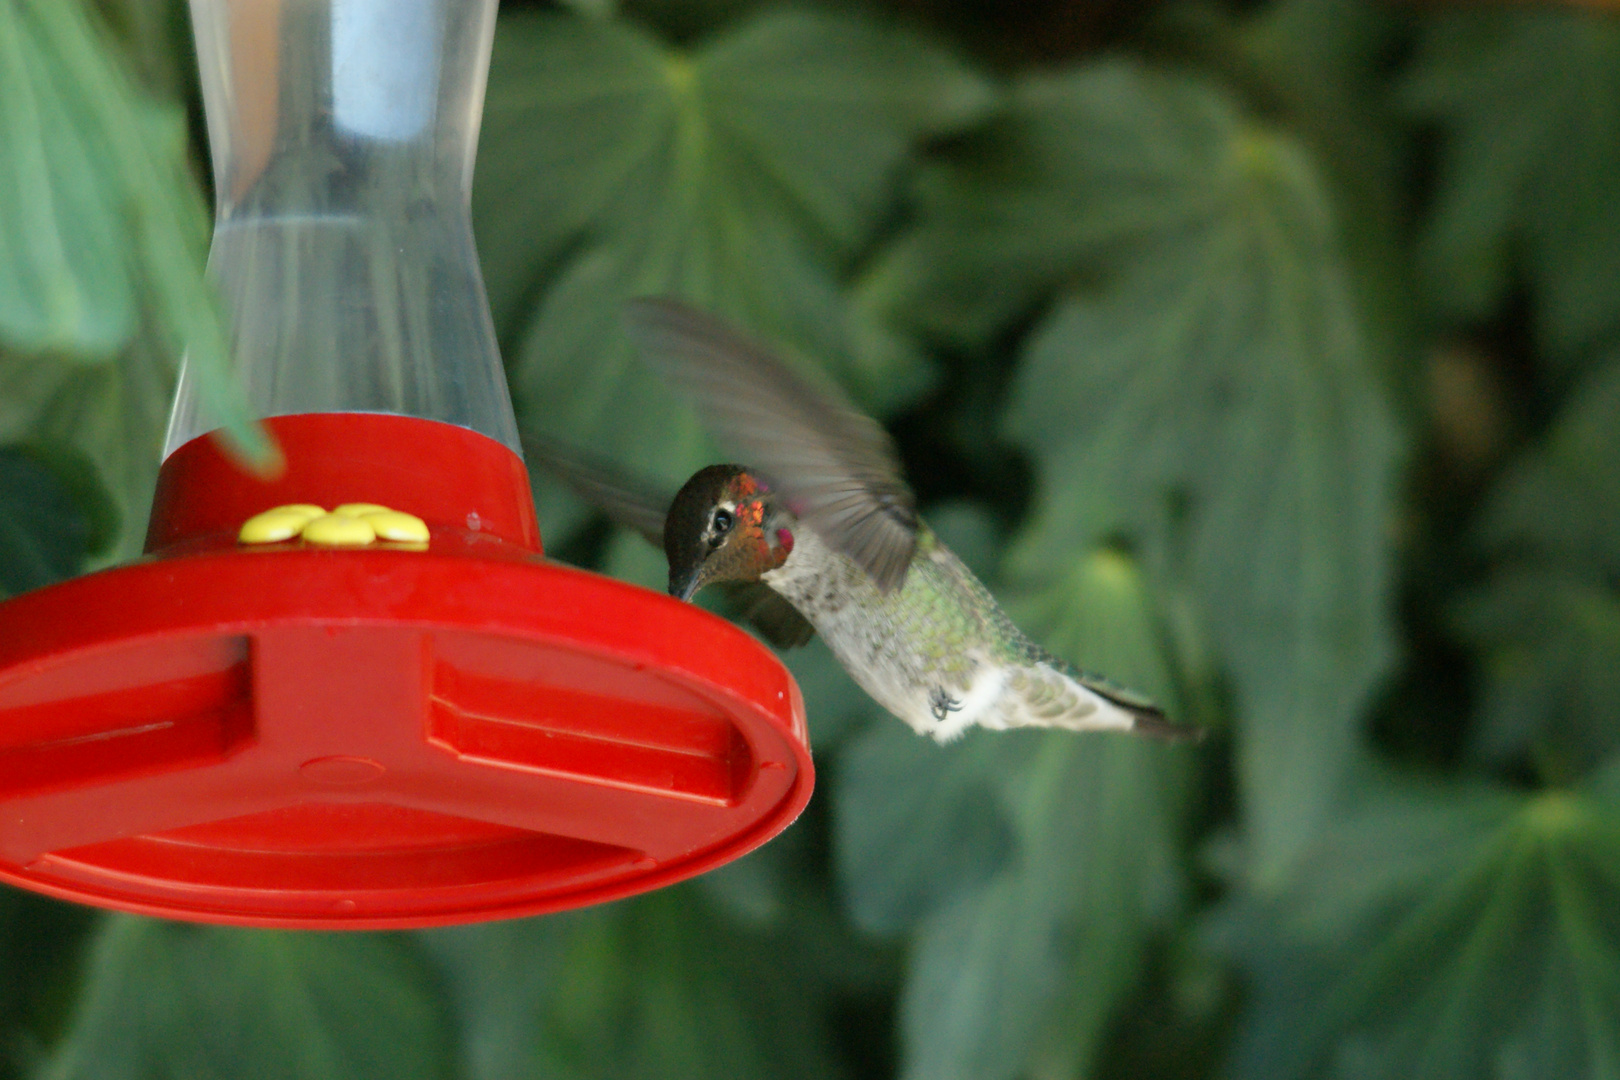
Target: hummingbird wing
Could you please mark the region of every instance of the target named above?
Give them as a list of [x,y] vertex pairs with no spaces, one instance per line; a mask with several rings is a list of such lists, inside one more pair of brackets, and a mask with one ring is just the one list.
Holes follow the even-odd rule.
[[894,447],[885,431],[830,390],[813,388],[765,348],[709,316],[671,299],[632,300],[627,311],[628,326],[646,361],[692,401],[706,425],[777,486],[787,506],[830,546],[860,564],[884,593],[900,587],[917,546],[917,524],[912,493],[903,480]]
[[[654,482],[629,474],[619,466],[578,448],[545,438],[531,438],[526,443],[532,459],[586,501],[600,509],[615,523],[639,533],[662,552],[665,519],[674,495],[661,491]],[[815,633],[813,625],[779,594],[763,583],[730,583],[723,588],[729,614],[755,627],[767,642],[782,650],[807,644]]]
[[768,643],[779,649],[795,648],[808,643],[815,636],[815,628],[787,599],[761,582],[737,583],[721,583],[729,611],[736,618],[753,626]]
[[526,448],[537,463],[581,498],[595,506],[616,523],[637,532],[662,552],[665,520],[674,496],[654,483],[629,474],[616,465],[584,450],[547,438],[526,437]]

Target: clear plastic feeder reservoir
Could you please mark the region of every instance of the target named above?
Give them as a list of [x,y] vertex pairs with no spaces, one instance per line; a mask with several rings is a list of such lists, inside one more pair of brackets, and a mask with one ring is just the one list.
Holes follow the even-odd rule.
[[108,907],[208,921],[315,927],[413,926],[550,911],[630,894],[693,875],[752,849],[789,824],[808,800],[813,776],[798,690],[774,656],[738,628],[667,597],[545,561],[472,239],[467,204],[496,0],[192,0],[218,197],[211,268],[233,317],[233,355],[250,402],[280,444],[286,467],[274,480],[251,477],[221,453],[191,375],[183,368],[142,561],[58,584],[0,604],[0,880]]

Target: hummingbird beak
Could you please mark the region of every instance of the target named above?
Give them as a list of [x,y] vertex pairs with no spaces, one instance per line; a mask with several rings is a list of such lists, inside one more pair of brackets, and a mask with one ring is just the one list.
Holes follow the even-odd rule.
[[679,572],[672,568],[669,583],[669,594],[681,601],[689,601],[704,583],[701,564]]

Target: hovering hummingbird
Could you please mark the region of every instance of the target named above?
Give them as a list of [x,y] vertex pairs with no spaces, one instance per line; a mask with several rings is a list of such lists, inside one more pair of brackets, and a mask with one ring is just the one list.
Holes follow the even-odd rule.
[[648,299],[629,304],[628,326],[645,359],[694,404],[706,425],[752,464],[714,464],[696,472],[670,501],[605,465],[559,447],[541,447],[540,461],[588,500],[664,549],[669,561],[669,593],[685,601],[711,583],[730,586],[741,613],[779,647],[801,644],[818,631],[858,685],[918,733],[947,743],[975,724],[992,730],[1025,726],[1130,731],[1166,738],[1197,738],[1199,729],[1170,722],[1152,702],[1051,655],[1021,632],[972,573],[917,516],[891,442],[882,428],[829,391],[814,389],[763,347],[708,316],[674,300]]

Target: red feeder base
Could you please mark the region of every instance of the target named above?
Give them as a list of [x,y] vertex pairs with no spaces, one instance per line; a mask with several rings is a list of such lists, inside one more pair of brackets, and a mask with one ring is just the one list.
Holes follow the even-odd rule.
[[[475,432],[436,422],[375,414],[322,414],[270,419],[289,464],[280,480],[263,484],[236,471],[205,436],[182,447],[163,466],[144,560],[42,589],[0,605],[0,880],[72,900],[150,914],[220,923],[329,928],[410,927],[547,912],[625,896],[698,874],[749,851],[787,826],[808,802],[813,780],[801,699],[793,680],[770,652],[735,626],[665,596],[542,560],[524,466],[509,450]],[[430,543],[325,549],[299,540],[243,547],[235,537],[244,520],[274,505],[374,502],[417,515],[430,525]]]

